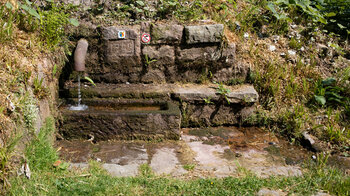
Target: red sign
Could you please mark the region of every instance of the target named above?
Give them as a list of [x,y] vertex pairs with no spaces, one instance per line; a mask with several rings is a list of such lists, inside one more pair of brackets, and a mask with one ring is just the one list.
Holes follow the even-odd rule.
[[143,33],[141,37],[141,41],[146,44],[150,42],[151,41],[151,37],[150,34],[146,33]]

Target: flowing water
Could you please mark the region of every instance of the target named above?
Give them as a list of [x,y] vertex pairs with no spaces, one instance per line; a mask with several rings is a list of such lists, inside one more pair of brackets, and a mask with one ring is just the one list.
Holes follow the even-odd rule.
[[78,104],[76,105],[74,105],[69,108],[70,110],[79,111],[85,110],[89,107],[86,105],[81,104],[81,87],[80,78],[80,74],[78,74]]

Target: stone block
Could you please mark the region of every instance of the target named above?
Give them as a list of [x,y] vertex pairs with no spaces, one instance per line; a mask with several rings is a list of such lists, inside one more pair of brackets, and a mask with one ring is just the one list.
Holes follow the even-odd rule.
[[229,43],[227,47],[223,49],[222,54],[222,58],[221,56],[223,63],[224,63],[230,66],[233,66],[235,62],[236,50],[236,45],[232,43]]
[[221,24],[217,24],[213,25],[209,25],[193,26],[186,26],[185,29],[185,40],[187,44],[209,43],[219,43],[222,41],[224,26]]
[[180,44],[182,39],[183,31],[184,27],[181,25],[175,25],[177,24],[172,25],[168,25],[156,24],[157,25],[152,25],[151,28],[152,43],[155,44]]
[[205,104],[207,105],[199,104],[189,104],[186,109],[186,117],[184,122],[188,121],[187,122],[189,126],[211,126],[230,125],[234,125],[239,123],[239,121],[240,117],[239,112],[243,107],[243,106],[239,104],[223,105],[225,104],[219,105],[211,105]]
[[[103,48],[105,55],[105,61],[112,69],[116,68],[121,71],[126,71],[133,67],[142,67],[141,62],[141,45],[137,29],[132,29],[125,27],[116,27],[107,27],[102,30],[103,37],[105,41],[104,42],[104,48]],[[126,30],[126,39],[117,39],[117,34],[119,30]],[[121,69],[122,66],[126,69]]]
[[161,83],[165,82],[165,76],[163,71],[157,69],[155,70],[151,69],[153,70],[149,70],[143,77],[142,75],[141,82],[146,83]]
[[147,46],[143,47],[142,52],[142,53],[145,57],[147,55],[149,59],[154,59],[157,60],[150,65],[154,66],[173,65],[175,64],[175,50],[173,46],[165,45],[161,46]]
[[182,48],[177,48],[177,62],[181,65],[187,67],[193,67],[198,65],[202,66],[213,62],[219,60],[221,56],[221,52],[219,47],[217,46],[205,46],[207,47],[203,47],[197,48],[198,47],[180,49]]
[[102,38],[105,40],[117,40],[118,38],[118,32],[122,30],[126,31],[125,39],[130,40],[136,40],[139,36],[138,37],[138,33],[136,30],[132,29],[129,27],[124,27],[108,26],[110,27],[106,27],[102,28]]

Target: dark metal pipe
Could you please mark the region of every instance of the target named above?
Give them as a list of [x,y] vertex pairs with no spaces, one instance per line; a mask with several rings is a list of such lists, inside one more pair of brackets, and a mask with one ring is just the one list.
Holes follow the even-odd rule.
[[88,43],[87,40],[83,39],[80,39],[77,44],[77,46],[74,55],[74,70],[77,71],[85,71],[85,61],[88,47]]

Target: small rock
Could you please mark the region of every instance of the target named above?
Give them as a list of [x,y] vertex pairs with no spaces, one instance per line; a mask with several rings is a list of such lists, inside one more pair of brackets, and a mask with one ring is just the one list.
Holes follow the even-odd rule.
[[317,157],[314,155],[312,155],[312,159],[315,160],[316,160]]
[[317,193],[313,196],[329,196],[331,195],[322,191],[321,191]]
[[306,131],[302,133],[303,136],[305,140],[306,140],[311,144],[309,145],[313,145],[315,142],[315,140],[311,137],[313,136],[309,135]]
[[297,25],[293,24],[292,26],[291,24],[291,28],[295,29],[296,27],[297,29]]
[[249,38],[249,34],[247,32],[243,34],[245,35],[243,37],[247,39]]
[[315,137],[309,134],[306,131],[302,133],[303,138],[302,139],[301,143],[304,147],[308,148],[313,151],[315,152],[319,152],[324,151],[324,150],[321,144],[319,143],[321,142],[315,142],[319,140]]
[[281,36],[275,35],[271,37],[273,38],[272,39],[274,43],[277,43],[279,41],[280,37]]
[[236,31],[239,31],[241,28],[240,24],[237,20],[235,23],[236,27],[235,26]]
[[98,162],[99,162],[103,161],[99,158],[96,158],[97,163]]
[[280,54],[281,57],[285,57],[286,55],[287,54],[283,52],[281,53]]
[[301,51],[305,51],[305,48],[303,47],[300,48]]
[[276,46],[272,45],[270,45],[269,48],[270,51],[275,51],[276,50]]
[[256,194],[259,196],[283,196],[287,194],[279,190],[271,190],[264,188],[263,188]]
[[294,55],[292,56],[296,55],[296,52],[293,50],[288,50],[288,54],[290,55]]
[[126,84],[131,84],[128,82],[126,82]]

